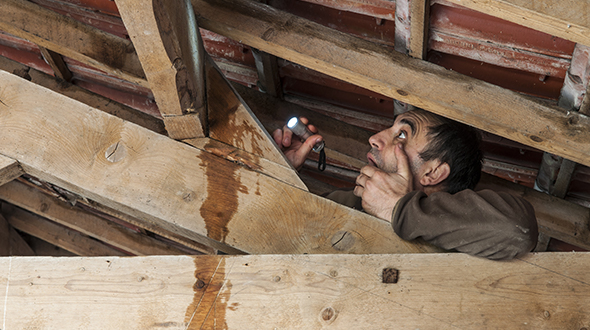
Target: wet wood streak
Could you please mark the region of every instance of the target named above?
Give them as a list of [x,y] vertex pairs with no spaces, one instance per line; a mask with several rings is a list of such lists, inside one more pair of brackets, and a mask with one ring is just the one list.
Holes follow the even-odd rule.
[[188,324],[187,330],[202,329],[227,329],[225,314],[232,287],[231,282],[226,279],[226,258],[219,256],[214,257],[210,256],[204,258],[198,256],[194,257],[195,269],[195,275],[194,296],[192,304],[187,309],[185,319],[185,324]]
[[239,167],[228,162],[223,159],[203,152],[199,157],[202,161],[200,165],[204,167],[207,178],[207,197],[201,206],[200,213],[205,222],[208,237],[224,243],[229,232],[227,227],[238,208],[238,192],[248,194],[248,188],[241,183],[241,178],[237,171]]

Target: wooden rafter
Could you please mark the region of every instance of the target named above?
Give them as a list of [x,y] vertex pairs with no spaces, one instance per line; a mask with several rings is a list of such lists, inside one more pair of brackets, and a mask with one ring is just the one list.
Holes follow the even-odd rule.
[[25,172],[107,206],[218,249],[240,249],[253,253],[374,253],[435,251],[436,249],[399,239],[393,232],[389,223],[329,201],[242,166],[101,112],[7,73],[0,71],[0,98],[6,111],[0,111],[0,125],[4,133],[0,139],[0,154],[18,160]]
[[175,139],[182,139],[204,137],[208,135],[208,123],[205,93],[204,51],[190,2],[183,0],[157,1],[147,0],[138,1],[124,0],[116,0],[117,6],[127,30],[132,40],[153,93],[165,123],[169,136]]
[[534,1],[526,0],[437,0],[437,2],[446,3],[451,3],[465,7],[491,15],[511,22],[585,45],[590,46],[590,5],[587,1],[569,0],[538,0]]
[[504,329],[526,328],[539,329],[580,329],[590,326],[588,290],[590,253],[538,253],[508,262],[495,262],[460,254],[385,255],[213,256],[181,256],[73,258],[0,258],[0,285],[3,289],[0,304],[2,323],[8,329],[25,329],[33,322],[39,328],[145,329],[149,328],[186,329],[232,329],[291,328],[314,329],[328,327],[340,329],[374,329],[378,328],[423,329],[483,328]]
[[20,176],[24,173],[18,162],[10,158],[0,155],[0,186],[4,185],[4,184],[13,180]]
[[216,1],[192,0],[200,23],[203,27],[272,54],[357,85],[493,133],[576,161],[590,166],[590,119],[577,113],[568,113],[557,107],[443,68],[421,60],[415,59],[387,50],[376,45],[330,29],[293,15],[277,10],[254,1],[240,0],[229,2],[220,0]]
[[112,35],[45,8],[26,0],[3,0],[0,4],[0,26],[1,30],[30,41],[54,52],[77,60],[83,63],[97,68],[121,78],[145,87],[149,87],[146,81],[139,61],[130,41]]

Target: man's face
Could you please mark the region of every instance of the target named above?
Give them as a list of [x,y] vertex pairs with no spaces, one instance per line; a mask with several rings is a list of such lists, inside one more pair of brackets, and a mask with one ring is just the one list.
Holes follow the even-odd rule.
[[423,151],[429,142],[427,135],[429,126],[432,126],[431,118],[424,110],[415,110],[398,115],[393,126],[372,136],[369,140],[372,149],[367,155],[369,163],[384,171],[392,173],[397,171],[397,166],[398,162],[395,153],[395,146],[401,143],[406,154],[407,154],[414,179],[415,185],[424,163],[418,154]]

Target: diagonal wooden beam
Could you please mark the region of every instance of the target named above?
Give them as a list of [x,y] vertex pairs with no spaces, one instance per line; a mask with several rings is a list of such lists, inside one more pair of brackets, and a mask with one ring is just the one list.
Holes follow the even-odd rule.
[[55,77],[57,77],[65,81],[70,82],[72,81],[73,75],[67,66],[62,56],[50,50],[43,47],[39,47],[42,55],[45,60],[50,66],[54,72]]
[[437,0],[437,2],[444,3],[451,3],[465,7],[540,31],[585,45],[590,46],[590,5],[587,1],[569,0],[473,0]]
[[112,35],[40,6],[29,1],[21,0],[3,0],[0,4],[0,30],[13,34],[54,52],[77,60],[83,63],[97,68],[121,78],[145,87],[150,87],[147,83],[139,61],[130,41]]
[[389,223],[337,204],[234,163],[96,110],[10,74],[0,71],[0,98],[4,103],[0,109],[0,128],[4,133],[0,138],[0,153],[18,160],[25,172],[111,208],[126,213],[175,233],[220,249],[235,248],[252,253],[370,253],[437,251],[431,247],[401,240],[394,233]]
[[261,50],[357,85],[493,133],[573,160],[590,166],[590,119],[577,113],[567,112],[558,107],[457,73],[429,63],[387,50],[376,45],[336,31],[254,1],[236,0],[230,2],[222,0],[192,0],[200,23],[204,28],[237,40]]
[[27,243],[21,236],[6,220],[1,214],[0,216],[0,256],[33,256],[36,254]]
[[74,230],[136,255],[170,255],[187,254],[185,250],[178,249],[163,242],[130,230],[121,225],[72,206],[70,204],[51,197],[38,190],[19,182],[15,181],[0,187],[0,199]]
[[171,0],[167,1],[159,0],[117,0],[116,3],[126,28],[132,40],[165,123],[169,136],[175,139],[183,139],[208,136],[208,123],[205,93],[204,50],[190,1],[184,0]]
[[34,319],[39,328],[136,329],[160,328],[175,329],[272,329],[276,328],[399,329],[581,329],[590,326],[588,275],[590,253],[538,253],[507,262],[495,262],[460,254],[384,255],[283,255],[243,256],[181,256],[70,258],[0,258],[0,286],[5,299],[0,299],[1,316],[6,329],[26,329]]

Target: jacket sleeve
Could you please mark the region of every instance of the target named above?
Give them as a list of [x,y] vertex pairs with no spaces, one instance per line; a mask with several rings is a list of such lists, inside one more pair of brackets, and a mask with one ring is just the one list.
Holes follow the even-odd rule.
[[509,259],[528,252],[536,246],[538,232],[537,223],[532,206],[525,200],[506,193],[487,190],[477,191],[465,190],[452,195],[445,192],[434,193],[429,196],[419,191],[412,192],[400,199],[393,212],[392,223],[394,231],[403,239],[412,240],[420,237],[429,243],[447,250],[454,250],[489,259]]

